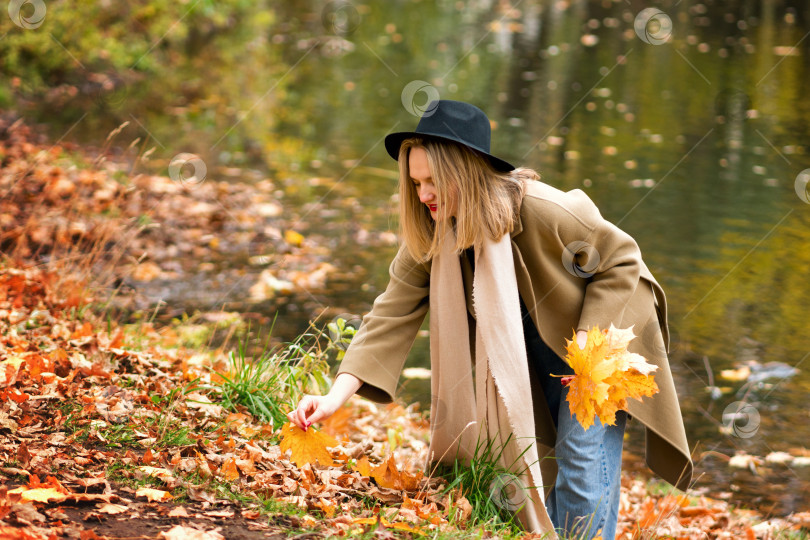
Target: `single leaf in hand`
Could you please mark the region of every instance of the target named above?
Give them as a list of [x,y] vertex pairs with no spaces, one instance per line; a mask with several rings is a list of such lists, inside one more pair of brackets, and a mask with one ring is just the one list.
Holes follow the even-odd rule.
[[282,452],[291,451],[291,460],[299,467],[307,463],[313,464],[317,462],[325,466],[333,466],[334,462],[327,448],[340,444],[334,438],[311,427],[305,431],[292,423],[287,423],[282,428],[280,448]]

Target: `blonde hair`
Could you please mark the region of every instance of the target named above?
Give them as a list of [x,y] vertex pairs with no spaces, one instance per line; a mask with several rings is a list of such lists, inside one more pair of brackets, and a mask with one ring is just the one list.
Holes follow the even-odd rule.
[[440,242],[451,223],[449,219],[434,221],[431,217],[427,206],[421,202],[409,171],[409,155],[412,148],[419,147],[425,149],[429,168],[439,201],[448,201],[455,197],[457,204],[455,219],[456,244],[455,251],[459,254],[469,246],[481,247],[486,237],[497,240],[514,229],[527,181],[540,179],[534,170],[521,168],[508,172],[497,172],[484,156],[460,144],[431,138],[413,137],[402,142],[398,157],[400,177],[399,187],[400,227],[401,236],[411,255],[418,261],[424,262],[438,254]]

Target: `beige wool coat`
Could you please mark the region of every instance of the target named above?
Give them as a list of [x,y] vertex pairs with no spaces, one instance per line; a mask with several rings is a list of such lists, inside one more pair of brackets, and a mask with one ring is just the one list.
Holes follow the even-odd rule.
[[[543,341],[561,358],[565,356],[565,341],[578,329],[586,330],[596,325],[604,330],[612,324],[621,329],[632,325],[636,336],[629,349],[640,354],[659,368],[654,374],[660,392],[642,401],[630,399],[628,413],[646,427],[646,462],[653,471],[674,486],[686,490],[691,480],[693,468],[678,400],[666,353],[668,338],[665,294],[642,260],[639,248],[631,237],[603,218],[591,200],[580,190],[564,192],[536,180],[529,183],[511,239],[518,290]],[[342,360],[339,370],[357,376],[363,383],[358,394],[378,402],[390,402],[393,398],[404,362],[427,312],[431,263],[416,263],[403,246],[390,266],[390,280],[386,289],[375,301]],[[556,431],[539,383],[532,379],[535,426],[544,484],[550,487],[556,474],[555,459],[541,459],[553,455]],[[461,260],[470,321],[471,347],[475,335],[471,296],[472,270],[465,256]]]

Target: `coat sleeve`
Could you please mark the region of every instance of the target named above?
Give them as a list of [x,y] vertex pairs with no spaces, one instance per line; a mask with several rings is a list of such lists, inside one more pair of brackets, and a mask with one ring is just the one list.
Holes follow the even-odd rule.
[[338,373],[351,373],[363,382],[358,394],[374,401],[385,403],[392,402],[402,368],[429,307],[428,295],[430,274],[427,265],[415,262],[403,245],[389,267],[390,280],[385,291],[376,298],[370,312],[364,317],[360,328],[354,337],[339,367]]
[[563,240],[570,249],[566,254],[574,259],[571,270],[587,280],[581,313],[577,330],[587,330],[596,325],[605,330],[612,323],[618,325],[622,319],[626,307],[638,286],[643,264],[639,247],[632,237],[602,217],[594,203],[580,189],[569,192],[573,202],[572,207],[577,221],[571,229],[579,231]]

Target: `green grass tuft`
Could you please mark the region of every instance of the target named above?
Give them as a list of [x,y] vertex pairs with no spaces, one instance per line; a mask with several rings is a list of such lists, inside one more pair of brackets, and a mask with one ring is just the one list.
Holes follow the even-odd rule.
[[436,475],[447,480],[448,484],[444,491],[452,497],[460,495],[465,497],[472,507],[472,512],[466,527],[495,532],[502,538],[515,538],[524,533],[514,513],[525,502],[525,496],[520,493],[523,489],[523,485],[511,471],[499,463],[503,449],[496,446],[494,441],[479,441],[473,458],[467,465],[456,461],[451,465],[436,465]]
[[287,346],[268,351],[266,347],[256,358],[247,354],[247,342],[243,339],[235,350],[228,353],[228,371],[216,371],[219,381],[215,383],[220,395],[219,403],[226,408],[235,411],[242,407],[255,417],[277,428],[287,422],[287,414],[305,393],[325,393],[330,387],[328,356],[330,351],[338,348],[331,339],[325,347],[320,344],[323,332],[304,333]]

